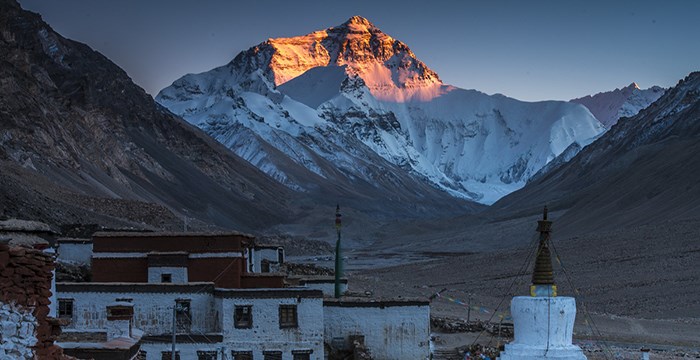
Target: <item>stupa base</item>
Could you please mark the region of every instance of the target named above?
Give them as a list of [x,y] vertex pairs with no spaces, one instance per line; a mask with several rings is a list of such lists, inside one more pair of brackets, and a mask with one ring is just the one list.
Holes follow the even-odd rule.
[[527,346],[516,344],[507,344],[505,347],[505,351],[499,356],[498,360],[524,360],[547,359],[576,360],[586,360],[586,357],[578,346],[573,345],[565,347],[554,347],[546,348]]

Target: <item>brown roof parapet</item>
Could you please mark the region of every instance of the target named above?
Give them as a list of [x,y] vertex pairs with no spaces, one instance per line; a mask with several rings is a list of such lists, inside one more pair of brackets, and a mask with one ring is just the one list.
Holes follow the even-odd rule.
[[216,297],[233,298],[291,298],[295,297],[302,298],[323,298],[323,293],[321,290],[317,290],[304,288],[260,289],[221,289],[217,288],[215,292]]
[[210,282],[196,282],[184,284],[162,283],[155,284],[151,283],[94,283],[56,283],[57,292],[111,292],[134,293],[180,293],[203,292],[212,293],[215,288],[214,283]]
[[324,298],[323,306],[334,307],[374,307],[378,308],[393,307],[416,306],[429,306],[430,302],[426,299],[416,299],[418,298],[411,299],[408,298],[404,299],[375,299],[359,298],[346,297],[342,298]]

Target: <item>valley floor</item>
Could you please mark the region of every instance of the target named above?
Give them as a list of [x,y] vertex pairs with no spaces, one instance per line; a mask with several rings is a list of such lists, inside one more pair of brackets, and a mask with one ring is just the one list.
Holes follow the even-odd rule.
[[[554,240],[554,246],[560,257],[553,267],[561,296],[576,296],[578,309],[575,338],[590,354],[592,359],[605,357],[600,351],[600,339],[608,342],[615,358],[639,358],[639,348],[646,347],[652,348],[652,358],[700,357],[700,268],[700,219],[689,219],[660,224],[642,226],[603,233],[583,235],[562,240]],[[432,316],[466,319],[466,307],[447,300],[446,296],[466,302],[472,297],[471,303],[490,312],[471,311],[471,318],[487,321],[497,308],[496,319],[502,314],[506,318],[512,296],[525,295],[529,286],[531,266],[527,266],[528,249],[522,247],[489,252],[470,253],[467,249],[452,248],[452,253],[430,252],[430,243],[425,243],[424,252],[407,252],[365,249],[345,252],[347,274],[350,279],[350,291],[370,294],[376,297],[428,297],[444,289],[441,297],[435,298],[431,305]],[[456,346],[468,345],[471,334],[467,333],[450,343]],[[331,266],[332,257],[315,258],[322,265]]]

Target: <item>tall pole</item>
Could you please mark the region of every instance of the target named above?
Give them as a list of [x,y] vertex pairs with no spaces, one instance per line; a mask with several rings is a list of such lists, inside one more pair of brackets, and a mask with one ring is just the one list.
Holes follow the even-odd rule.
[[335,254],[335,293],[334,291],[335,298],[339,298],[341,295],[341,285],[340,283],[342,275],[342,267],[341,244],[341,226],[342,228],[341,219],[341,215],[339,205],[337,205],[336,212],[336,218],[335,223],[337,234],[337,238]]
[[470,292],[468,299],[468,307],[467,322],[468,327],[470,323],[470,318],[471,306],[472,296]]
[[177,306],[177,302],[176,302],[173,308],[172,329],[172,341],[171,356],[171,360],[176,360],[176,324]]

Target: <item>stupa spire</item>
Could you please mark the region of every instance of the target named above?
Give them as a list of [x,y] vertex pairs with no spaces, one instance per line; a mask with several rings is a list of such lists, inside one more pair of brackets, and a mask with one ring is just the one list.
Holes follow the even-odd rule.
[[549,245],[552,221],[548,221],[548,210],[545,205],[543,215],[543,219],[538,221],[538,226],[537,231],[540,233],[539,242],[532,278],[532,284],[530,290],[530,296],[544,296],[553,297],[557,296],[557,289],[554,280],[552,262]]

